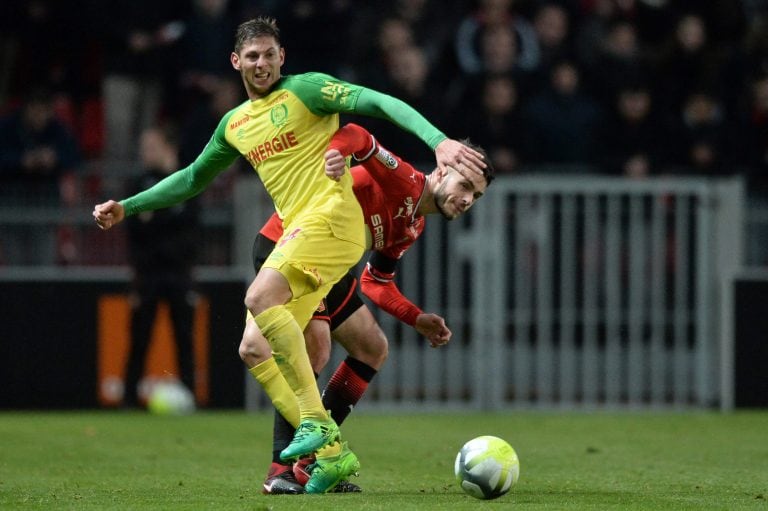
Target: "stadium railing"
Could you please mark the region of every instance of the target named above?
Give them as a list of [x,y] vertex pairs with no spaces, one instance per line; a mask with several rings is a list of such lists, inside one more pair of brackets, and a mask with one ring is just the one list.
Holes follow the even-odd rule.
[[[637,181],[591,175],[535,175],[497,179],[469,214],[453,223],[430,218],[423,236],[404,257],[397,281],[404,293],[426,310],[443,314],[454,334],[450,344],[433,350],[412,330],[382,312],[376,314],[390,341],[389,359],[361,404],[367,409],[478,409],[499,410],[515,407],[582,409],[641,409],[733,406],[733,344],[731,295],[728,291],[733,275],[742,265],[744,185],[739,178],[659,178]],[[266,404],[261,390],[246,377],[248,407],[259,408]],[[330,368],[345,356],[342,349],[335,348]],[[240,215],[239,219],[258,218],[255,214]]]
[[[551,175],[545,173],[518,177],[499,177],[469,214],[452,223],[430,218],[424,236],[405,256],[397,279],[404,293],[425,309],[444,315],[454,335],[449,346],[433,350],[412,330],[383,313],[376,313],[390,341],[390,357],[361,405],[369,409],[504,409],[512,407],[572,408],[622,408],[733,407],[733,328],[731,286],[733,274],[743,267],[745,229],[761,220],[751,214],[741,178],[652,178],[640,182],[587,174]],[[56,230],[57,251],[72,243],[75,257],[66,263],[82,271],[126,267],[124,231],[118,229],[104,233],[95,228],[89,212],[96,201],[120,192],[91,185],[99,172],[80,176],[77,201],[55,206],[0,190],[0,244],[8,231],[14,229],[32,240]],[[252,278],[250,252],[254,235],[273,209],[257,178],[237,176],[235,185],[205,199],[201,268],[227,268],[227,275],[242,275],[244,283]],[[264,395],[246,373],[244,377],[247,408],[265,407]],[[0,275],[25,276],[18,265],[7,262],[0,266]],[[30,265],[44,272],[60,272],[61,267],[51,263]],[[329,368],[344,357],[344,352],[336,347]]]

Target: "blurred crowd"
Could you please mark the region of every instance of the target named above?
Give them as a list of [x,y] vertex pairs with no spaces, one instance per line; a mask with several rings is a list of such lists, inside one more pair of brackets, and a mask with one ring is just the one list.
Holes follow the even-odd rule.
[[[768,193],[768,0],[373,0],[359,3],[351,0],[162,0],[30,0],[5,2],[0,7],[0,174],[3,186],[48,186],[91,161],[130,169],[137,160],[141,133],[154,126],[172,124],[177,130],[181,165],[189,163],[201,150],[222,114],[246,98],[229,60],[235,28],[243,20],[265,13],[277,17],[287,55],[284,74],[317,70],[389,93],[411,104],[453,138],[468,137],[487,149],[500,173],[519,174],[543,168],[574,172],[586,167],[601,173],[638,178],[669,173],[714,176],[741,173],[748,177],[752,194]],[[366,119],[365,123],[385,144],[414,161],[431,162],[432,157],[419,142],[389,125]]]

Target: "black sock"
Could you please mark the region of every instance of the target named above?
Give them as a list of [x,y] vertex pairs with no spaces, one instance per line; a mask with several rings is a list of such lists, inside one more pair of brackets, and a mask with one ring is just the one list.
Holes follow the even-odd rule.
[[280,459],[280,452],[288,446],[294,437],[295,429],[277,410],[274,411],[273,432],[273,454],[272,461],[276,463],[287,464]]
[[332,418],[340,425],[351,412],[354,406],[360,399],[366,390],[369,382],[373,379],[377,372],[374,368],[358,360],[348,356],[338,367],[332,376],[323,392],[323,403],[326,409],[330,410]]

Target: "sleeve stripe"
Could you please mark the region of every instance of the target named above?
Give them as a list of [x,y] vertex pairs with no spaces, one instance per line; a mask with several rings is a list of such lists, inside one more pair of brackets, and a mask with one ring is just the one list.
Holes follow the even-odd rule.
[[372,146],[370,150],[366,155],[362,157],[358,157],[355,155],[353,155],[358,162],[360,162],[364,161],[368,159],[375,153],[377,149],[377,145],[376,140],[373,136],[374,135],[370,135]]
[[381,272],[372,266],[370,262],[366,263],[368,271],[372,277],[378,282],[387,283],[393,281],[394,277],[394,273],[385,273]]

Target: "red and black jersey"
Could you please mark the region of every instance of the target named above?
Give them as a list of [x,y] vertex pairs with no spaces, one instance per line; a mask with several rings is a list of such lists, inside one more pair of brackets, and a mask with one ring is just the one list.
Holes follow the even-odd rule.
[[[384,310],[410,325],[414,325],[416,318],[422,311],[402,295],[394,282],[397,262],[421,234],[425,226],[425,218],[418,214],[419,203],[426,185],[426,176],[411,165],[378,144],[374,137],[365,128],[349,123],[335,133],[328,148],[336,148],[345,156],[351,156],[359,163],[350,169],[353,180],[353,190],[362,208],[366,225],[371,235],[371,255],[361,278],[361,288],[364,294]],[[281,220],[275,213],[260,231],[262,235],[276,242],[283,233]]]
[[379,252],[393,259],[400,259],[404,253],[421,234],[425,225],[424,217],[417,214],[418,204],[425,187],[425,175],[417,170],[411,165],[379,145],[369,157],[350,169],[353,179],[353,190],[363,209],[365,222],[371,234],[371,250]]

